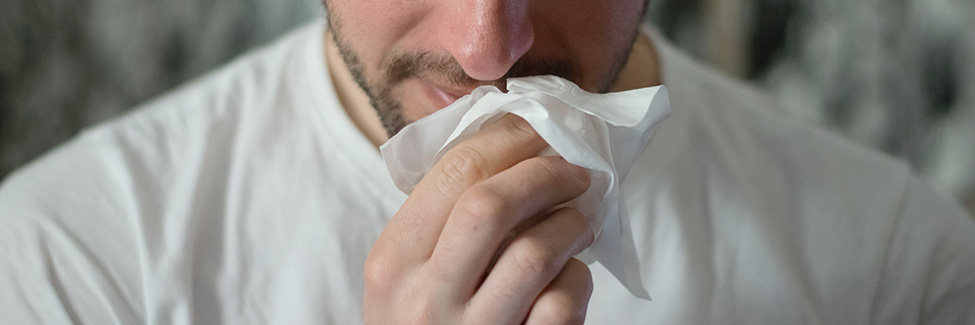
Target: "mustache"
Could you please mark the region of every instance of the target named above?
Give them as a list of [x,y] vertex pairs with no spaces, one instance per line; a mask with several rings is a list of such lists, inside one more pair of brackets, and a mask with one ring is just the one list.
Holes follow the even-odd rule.
[[575,78],[579,75],[579,71],[572,62],[565,60],[532,58],[522,57],[499,79],[488,81],[474,79],[467,75],[460,64],[451,55],[440,55],[429,52],[411,52],[407,53],[397,53],[389,56],[380,64],[390,84],[396,84],[406,79],[414,77],[431,77],[439,81],[455,87],[467,89],[483,85],[492,85],[506,91],[506,79],[542,75],[553,75],[576,82]]

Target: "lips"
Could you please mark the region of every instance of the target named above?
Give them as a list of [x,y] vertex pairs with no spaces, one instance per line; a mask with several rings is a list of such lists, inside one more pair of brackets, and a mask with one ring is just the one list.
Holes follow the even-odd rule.
[[461,97],[470,92],[468,91],[462,91],[442,86],[425,80],[421,80],[421,83],[427,96],[438,110],[451,104]]

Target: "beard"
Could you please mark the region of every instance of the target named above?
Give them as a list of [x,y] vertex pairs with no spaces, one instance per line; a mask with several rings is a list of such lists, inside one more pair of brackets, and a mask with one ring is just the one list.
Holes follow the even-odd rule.
[[[554,75],[578,83],[580,75],[578,64],[567,60],[522,57],[499,79],[488,81],[474,79],[466,74],[460,64],[449,55],[429,52],[401,52],[388,54],[381,60],[378,78],[369,78],[358,55],[343,36],[340,19],[326,13],[326,22],[340,55],[356,83],[365,92],[377,114],[388,136],[392,137],[413,121],[408,121],[405,116],[402,102],[395,97],[395,89],[409,78],[428,78],[440,81],[447,85],[467,89],[482,85],[492,85],[506,92],[506,79],[511,78],[545,75]],[[639,30],[635,26],[624,48],[615,53],[612,63],[596,80],[596,91],[600,93],[608,92],[615,84],[628,59]]]

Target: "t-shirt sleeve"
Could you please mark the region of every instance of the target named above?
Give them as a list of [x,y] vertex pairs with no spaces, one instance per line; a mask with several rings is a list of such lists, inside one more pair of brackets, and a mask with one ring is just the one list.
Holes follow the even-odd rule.
[[959,324],[975,324],[975,222],[954,202],[941,196],[915,176],[908,183],[897,219],[890,234],[888,248],[873,307],[874,315],[873,323],[883,324],[902,323]]
[[135,240],[138,232],[129,218],[130,201],[119,182],[118,172],[125,167],[112,163],[111,155],[99,149],[98,144],[89,138],[73,141],[10,175],[0,186],[0,323],[19,324],[61,324],[74,323],[89,324],[138,323],[143,313],[140,272],[140,249]]

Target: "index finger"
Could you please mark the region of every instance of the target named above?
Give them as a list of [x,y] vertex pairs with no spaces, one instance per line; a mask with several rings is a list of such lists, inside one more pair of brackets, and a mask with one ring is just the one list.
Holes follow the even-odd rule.
[[535,156],[548,145],[525,120],[509,113],[467,140],[449,150],[416,187],[404,204],[383,231],[373,250],[381,252],[387,249],[399,250],[394,256],[403,260],[416,262],[425,260],[430,257],[451,210],[457,199],[463,191],[484,179],[513,166],[519,162]]

